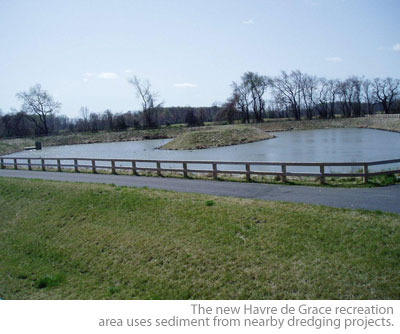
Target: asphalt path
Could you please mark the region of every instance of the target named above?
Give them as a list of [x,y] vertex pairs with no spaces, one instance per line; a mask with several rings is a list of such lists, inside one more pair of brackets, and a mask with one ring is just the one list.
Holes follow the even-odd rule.
[[113,184],[121,186],[142,187],[170,190],[178,192],[197,193],[221,196],[228,196],[275,201],[295,202],[322,205],[341,208],[378,210],[400,214],[400,185],[372,188],[337,188],[302,186],[275,185],[251,183],[183,179],[173,178],[96,174],[52,172],[13,170],[0,170],[0,177],[11,177],[48,180],[93,183]]

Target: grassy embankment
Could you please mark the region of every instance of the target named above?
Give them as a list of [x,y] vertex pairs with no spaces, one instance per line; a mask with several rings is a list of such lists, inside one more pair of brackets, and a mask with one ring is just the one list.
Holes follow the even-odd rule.
[[234,145],[248,143],[273,138],[274,136],[262,130],[249,126],[243,126],[236,125],[234,126],[225,126],[215,127],[208,129],[186,132],[179,135],[171,141],[160,147],[161,149],[178,150],[191,150]]
[[363,117],[359,118],[340,118],[328,120],[316,119],[310,121],[306,120],[300,121],[288,120],[284,121],[274,120],[254,125],[265,131],[276,131],[299,130],[306,130],[330,128],[367,128],[385,130],[389,131],[400,132],[400,118],[367,117]]
[[180,127],[166,127],[164,128],[149,130],[138,130],[130,129],[126,131],[113,132],[103,131],[96,133],[74,133],[63,135],[55,135],[46,137],[17,139],[6,139],[0,140],[0,156],[22,150],[28,146],[34,146],[35,140],[41,141],[43,146],[43,147],[52,146],[83,144],[110,142],[133,141],[147,139],[170,138],[176,137],[182,131]]
[[315,206],[175,193],[166,191],[83,184],[0,178],[0,299],[261,299],[400,299],[400,219],[398,215],[376,212],[356,211]]
[[[193,131],[219,129],[224,126],[217,125],[195,128],[189,128],[183,126],[173,126],[150,130],[136,130],[130,129],[126,131],[118,132],[108,132],[104,131],[97,133],[78,133],[63,135],[58,135],[46,137],[42,137],[36,140],[41,141],[44,147],[49,146],[96,143],[105,142],[130,141],[146,139],[169,138],[174,138],[183,133]],[[354,127],[379,129],[400,132],[400,119],[392,118],[364,117],[360,118],[325,120],[300,121],[282,120],[269,120],[261,124],[256,124],[244,125],[251,127],[257,127],[265,131],[277,131],[328,128],[349,128]],[[27,138],[25,139],[5,139],[0,140],[0,156],[22,150],[27,146],[34,146],[35,138]]]

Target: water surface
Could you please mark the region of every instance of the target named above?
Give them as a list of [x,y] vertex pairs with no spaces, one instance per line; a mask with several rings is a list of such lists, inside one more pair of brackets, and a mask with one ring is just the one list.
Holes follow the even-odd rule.
[[[25,157],[64,158],[110,158],[133,159],[184,160],[244,161],[308,162],[350,162],[383,160],[400,158],[400,133],[369,129],[348,128],[344,129],[327,129],[274,132],[276,138],[252,143],[223,147],[198,150],[163,150],[157,149],[171,139],[89,144],[45,147],[40,151],[27,151],[17,152],[12,156]],[[238,169],[238,167],[228,167],[223,169]],[[273,170],[273,166],[267,168]],[[378,166],[381,170],[383,166]]]

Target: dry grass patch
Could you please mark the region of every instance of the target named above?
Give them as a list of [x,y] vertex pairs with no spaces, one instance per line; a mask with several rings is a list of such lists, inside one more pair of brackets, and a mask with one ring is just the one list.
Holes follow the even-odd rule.
[[214,147],[228,146],[253,142],[273,138],[274,136],[259,129],[247,126],[220,126],[208,129],[186,132],[173,139],[173,140],[160,147],[162,149],[185,150],[202,149]]

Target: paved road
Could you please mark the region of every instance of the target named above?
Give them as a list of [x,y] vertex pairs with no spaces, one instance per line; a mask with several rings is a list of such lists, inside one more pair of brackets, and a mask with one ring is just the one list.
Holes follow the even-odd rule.
[[229,196],[267,200],[308,203],[342,208],[378,210],[400,214],[400,185],[377,188],[333,188],[302,186],[275,185],[248,183],[182,179],[171,178],[117,175],[91,174],[11,170],[0,170],[0,176],[8,177],[31,178],[62,181],[113,184],[122,186],[143,187],[171,190],[179,192],[198,193],[223,196]]

